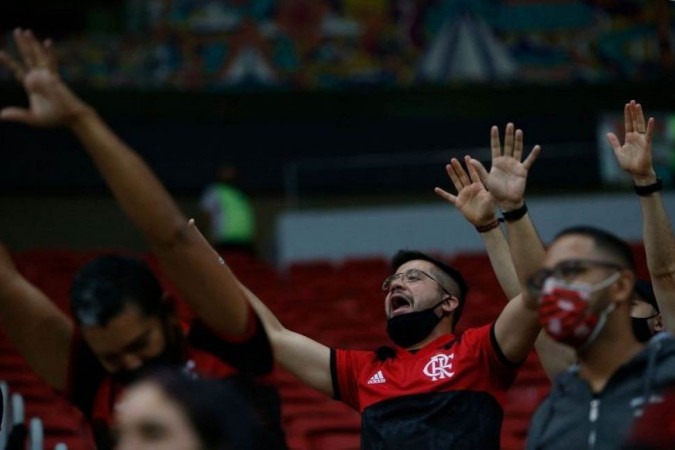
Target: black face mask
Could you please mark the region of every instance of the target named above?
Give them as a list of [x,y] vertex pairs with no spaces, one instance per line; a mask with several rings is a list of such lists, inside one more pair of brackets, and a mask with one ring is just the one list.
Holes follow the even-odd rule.
[[387,324],[387,332],[391,340],[400,347],[407,348],[425,339],[439,322],[443,316],[439,316],[434,312],[435,308],[448,300],[444,300],[427,309],[399,315],[388,319]]
[[639,318],[631,317],[631,323],[633,332],[637,340],[641,342],[648,342],[653,335],[648,323],[648,320],[656,316],[646,318]]
[[111,374],[113,381],[122,386],[126,386],[142,378],[147,374],[162,368],[174,368],[178,369],[184,364],[184,356],[181,348],[176,341],[175,336],[169,337],[169,333],[165,331],[167,338],[164,350],[156,356],[150,359],[143,361],[143,364],[138,368],[129,370],[123,369]]

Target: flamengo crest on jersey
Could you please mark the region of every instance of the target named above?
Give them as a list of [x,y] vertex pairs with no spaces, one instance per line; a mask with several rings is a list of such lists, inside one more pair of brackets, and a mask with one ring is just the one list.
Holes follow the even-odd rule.
[[454,357],[454,353],[448,355],[440,353],[432,357],[423,369],[424,374],[429,377],[433,381],[441,380],[443,379],[452,377],[455,372],[451,372],[452,368],[452,361]]
[[383,374],[381,370],[380,370],[372,376],[368,381],[367,384],[379,384],[386,383],[386,379]]

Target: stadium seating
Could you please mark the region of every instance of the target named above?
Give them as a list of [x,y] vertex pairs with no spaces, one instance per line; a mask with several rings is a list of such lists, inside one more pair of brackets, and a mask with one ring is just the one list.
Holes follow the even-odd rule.
[[[387,342],[380,283],[387,273],[387,261],[378,258],[356,259],[336,264],[327,261],[305,262],[293,265],[287,271],[278,271],[265,262],[251,256],[238,254],[224,256],[232,270],[262,298],[286,326],[328,345],[372,349]],[[305,386],[292,375],[277,367],[270,378],[278,387],[282,401],[283,423],[290,448],[300,450],[359,449],[360,418],[357,413]],[[69,449],[84,450],[92,449],[89,430],[81,414],[62,400],[30,371],[25,362],[12,346],[4,332],[0,331],[0,379],[6,379],[12,390],[21,393],[25,399],[27,416],[43,418],[46,448],[53,448],[57,442],[64,442]],[[514,385],[507,395],[502,437],[502,449],[522,449],[530,418],[537,405],[549,390],[549,383],[533,352],[523,365]],[[67,313],[68,289],[73,273],[97,252],[76,252],[64,250],[39,250],[14,255],[20,270],[50,296]],[[501,292],[486,255],[478,253],[455,255],[447,260],[463,272],[472,288],[462,322],[462,327],[475,326],[493,321],[507,300]],[[634,246],[640,274],[645,275],[643,248]],[[185,320],[190,313],[183,304],[178,310]],[[152,266],[156,267],[155,260],[148,258]]]

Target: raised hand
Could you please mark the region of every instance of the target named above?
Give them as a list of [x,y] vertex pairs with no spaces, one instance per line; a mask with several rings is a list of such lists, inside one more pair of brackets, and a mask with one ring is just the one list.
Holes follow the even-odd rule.
[[523,146],[523,134],[521,130],[514,130],[514,125],[510,123],[506,126],[503,151],[501,146],[498,127],[494,125],[491,129],[491,148],[492,162],[489,174],[479,160],[471,159],[470,163],[477,171],[482,181],[503,211],[510,211],[518,208],[523,205],[528,172],[540,153],[541,149],[539,145],[534,146],[532,150],[525,160],[521,162]]
[[0,119],[25,123],[32,126],[53,127],[72,124],[79,115],[90,110],[88,106],[75,96],[72,92],[61,80],[58,74],[52,43],[48,40],[41,44],[30,30],[16,29],[13,34],[20,58],[16,59],[4,51],[0,51],[0,62],[8,67],[25,89],[29,99],[29,108],[13,107],[3,108],[0,112]]
[[452,159],[450,164],[446,165],[446,171],[454,186],[457,191],[456,196],[438,187],[434,189],[437,194],[455,206],[469,222],[475,226],[480,226],[485,225],[495,220],[496,216],[494,208],[494,198],[484,187],[475,168],[469,164],[470,157],[466,155],[465,160],[468,170],[468,175],[459,161],[455,158]]
[[647,123],[645,123],[645,117],[641,105],[632,100],[624,106],[625,139],[622,146],[616,135],[608,132],[607,137],[613,149],[618,162],[621,168],[630,174],[636,181],[643,180],[653,182],[655,178],[655,172],[653,167],[652,148],[651,150],[654,127],[654,119],[650,117]]

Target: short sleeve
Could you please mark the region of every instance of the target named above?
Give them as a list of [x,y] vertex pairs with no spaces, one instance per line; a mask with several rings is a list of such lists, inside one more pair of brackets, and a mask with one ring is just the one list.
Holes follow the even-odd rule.
[[373,356],[373,352],[365,351],[337,349],[331,349],[331,373],[333,380],[334,398],[352,407],[357,410],[361,410],[359,392],[359,379],[358,375],[368,360],[372,360]]
[[247,329],[243,336],[230,336],[215,332],[200,320],[195,320],[192,325],[188,337],[189,343],[195,347],[208,352],[240,371],[253,375],[261,375],[269,373],[273,367],[273,354],[269,340],[259,317],[250,308]]
[[462,340],[466,346],[476,353],[473,355],[478,359],[480,366],[488,370],[483,374],[488,377],[490,384],[499,389],[506,389],[511,386],[517,374],[517,369],[522,363],[513,363],[509,361],[503,353],[496,339],[494,332],[494,323],[468,330],[462,335]]

